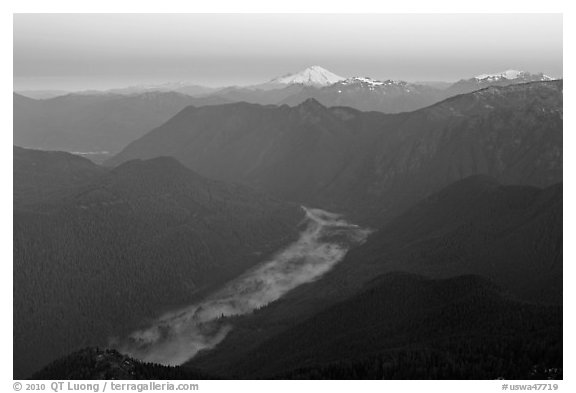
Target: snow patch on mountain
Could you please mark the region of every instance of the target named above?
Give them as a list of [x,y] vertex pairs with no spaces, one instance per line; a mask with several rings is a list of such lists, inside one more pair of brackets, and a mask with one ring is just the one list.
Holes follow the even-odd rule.
[[479,81],[488,81],[488,82],[501,80],[504,79],[512,80],[519,79],[535,79],[531,77],[540,76],[539,80],[553,80],[548,76],[541,74],[533,75],[529,73],[524,71],[514,70],[510,69],[499,73],[489,74],[483,74],[479,75],[474,78]]
[[359,83],[371,86],[381,86],[387,83],[367,77],[352,77],[342,81],[342,84],[347,85]]
[[406,81],[391,80],[389,79],[384,81],[380,80],[373,79],[369,77],[352,77],[340,82],[338,82],[337,86],[356,87],[370,90],[374,90],[378,89],[384,93],[388,88],[392,88],[396,90],[403,89],[409,92],[410,90],[408,89],[410,85]]

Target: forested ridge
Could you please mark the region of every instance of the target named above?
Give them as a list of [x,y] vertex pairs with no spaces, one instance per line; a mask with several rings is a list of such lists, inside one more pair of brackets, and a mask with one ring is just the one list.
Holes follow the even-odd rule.
[[[67,187],[58,197],[38,198],[35,203],[28,202],[20,209],[16,203],[14,213],[14,355],[16,375],[25,376],[50,360],[86,345],[107,345],[110,337],[127,333],[147,319],[158,315],[159,311],[187,304],[202,293],[231,279],[296,237],[303,213],[298,206],[282,203],[240,186],[224,184],[204,178],[183,167],[173,159],[129,162],[75,188]],[[20,182],[19,171],[15,171],[15,185]],[[19,151],[18,155],[25,155],[28,151]]]
[[[477,276],[462,276],[445,280],[431,280],[416,276],[395,273],[383,276],[368,285],[363,292],[319,313],[308,320],[269,340],[250,354],[250,362],[241,362],[231,368],[243,377],[358,379],[522,379],[534,376],[535,369],[562,369],[562,307],[530,304],[511,299],[491,283]],[[559,377],[558,373],[551,373],[550,377]]]
[[358,295],[327,309],[289,330],[267,341],[241,362],[210,373],[197,364],[167,367],[138,361],[108,350],[86,349],[57,360],[32,377],[36,379],[209,379],[216,378],[283,379],[562,379],[562,309],[557,306],[544,306],[515,300],[487,280],[477,276],[463,276],[442,280],[433,280],[410,274],[394,273],[382,276],[367,285]]
[[74,352],[67,356],[50,363],[40,371],[33,374],[31,379],[47,380],[60,379],[89,380],[97,379],[116,380],[144,380],[148,379],[163,380],[188,380],[211,379],[211,377],[196,371],[192,370],[149,363],[144,363],[121,354],[115,350],[103,349],[91,347]]

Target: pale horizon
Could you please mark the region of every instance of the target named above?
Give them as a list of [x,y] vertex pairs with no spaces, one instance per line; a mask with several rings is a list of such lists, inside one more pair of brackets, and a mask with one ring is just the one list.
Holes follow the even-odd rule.
[[366,76],[376,79],[452,82],[482,74],[514,69],[561,78],[563,69],[562,14],[358,14],[15,14],[14,19],[14,90],[103,90],[137,85],[182,82],[210,87],[243,86],[266,82],[275,77],[299,71],[313,65],[319,65],[343,77]]

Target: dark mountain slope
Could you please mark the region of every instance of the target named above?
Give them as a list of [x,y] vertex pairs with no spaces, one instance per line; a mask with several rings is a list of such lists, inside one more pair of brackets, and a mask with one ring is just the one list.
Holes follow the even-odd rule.
[[368,242],[350,253],[348,259],[355,262],[356,270],[349,264],[341,264],[342,271],[337,273],[342,276],[357,270],[367,278],[376,271],[401,270],[427,274],[437,277],[447,277],[460,274],[479,274],[489,277],[499,284],[521,297],[535,301],[562,302],[562,184],[543,189],[517,186],[501,186],[491,179],[479,175],[455,183],[417,205],[371,236]]
[[217,97],[197,98],[170,92],[152,92],[128,96],[112,94],[98,94],[92,95],[72,94],[45,100],[33,100],[14,93],[14,143],[21,146],[44,149],[86,152],[99,152],[106,151],[110,154],[117,152],[130,142],[163,123],[188,105],[206,105],[227,103],[225,99]]
[[[512,300],[491,282],[477,276],[463,276],[442,280],[433,280],[415,275],[393,273],[378,277],[365,285],[357,295],[328,308],[279,335],[267,340],[240,362],[221,370],[220,378],[345,379],[555,379],[562,378],[562,313],[560,307],[529,304]],[[190,366],[167,367],[143,363],[111,351],[86,349],[57,360],[34,375],[36,379],[209,379],[206,374]]]
[[211,372],[227,369],[230,364],[239,364],[262,343],[339,301],[344,301],[358,293],[369,282],[380,275],[396,271],[403,271],[443,278],[467,274],[477,274],[489,278],[514,296],[532,301],[562,303],[562,185],[541,189],[530,187],[502,186],[487,177],[475,176],[458,182],[423,201],[371,235],[366,243],[350,251],[342,262],[317,282],[299,287],[285,297],[250,317],[235,322],[235,328],[219,347],[194,360],[192,364],[204,367]]
[[[282,203],[238,185],[229,185],[206,179],[188,170],[172,158],[159,158],[154,160],[127,162],[83,186],[67,190],[58,197],[22,209],[14,207],[14,315],[15,377],[24,377],[50,360],[83,346],[105,344],[111,335],[124,335],[147,318],[157,317],[159,310],[187,304],[204,291],[210,290],[243,272],[297,236],[297,225],[304,215],[299,207]],[[28,182],[28,176],[15,167],[15,185]]]
[[373,280],[357,295],[331,307],[289,330],[267,341],[241,362],[235,364],[227,370],[245,378],[264,377],[314,378],[425,379],[493,379],[501,377],[508,379],[531,379],[534,366],[562,368],[562,318],[561,307],[531,305],[510,300],[488,281],[475,276],[462,276],[445,280],[431,280],[405,274],[389,274]]
[[[391,217],[425,197],[457,180],[476,174],[486,174],[504,183],[546,186],[562,181],[562,82],[542,82],[504,87],[494,87],[449,99],[433,106],[407,115],[402,124],[394,129],[395,137],[391,143],[390,138],[381,145],[370,163],[369,175],[357,177],[357,183],[334,182],[333,193],[342,188],[350,191],[337,194],[346,196],[346,200],[340,203],[346,206],[372,205],[377,217]],[[364,190],[361,194],[352,190]]]
[[457,180],[476,174],[487,174],[504,183],[546,186],[562,180],[562,80],[495,87],[455,97],[415,112],[387,116],[376,112],[360,112],[350,108],[326,108],[314,100],[309,100],[294,108],[237,104],[188,109],[126,148],[109,162],[113,165],[135,158],[149,158],[165,155],[176,157],[189,167],[204,175],[225,180],[235,180],[258,187],[280,197],[345,213],[374,224],[393,217],[422,198]]
[[144,380],[152,379],[158,380],[203,380],[212,378],[204,374],[179,367],[171,367],[141,362],[121,354],[114,350],[103,350],[96,348],[86,348],[56,360],[33,375],[31,379],[38,380]]
[[64,152],[48,152],[21,148],[14,145],[13,150],[14,185],[13,193],[15,206],[39,202],[68,189],[87,184],[107,172],[106,168],[101,167],[84,158]]
[[356,173],[362,161],[358,160],[378,136],[377,125],[384,119],[384,115],[377,113],[362,113],[349,108],[337,108],[327,109],[314,100],[308,100],[296,108],[268,106],[241,103],[200,108],[187,108],[164,125],[127,147],[122,153],[110,160],[108,164],[114,165],[135,157],[151,158],[161,154],[176,157],[189,167],[206,176],[228,181],[232,180],[256,186],[283,198],[299,201],[308,201],[336,177]]

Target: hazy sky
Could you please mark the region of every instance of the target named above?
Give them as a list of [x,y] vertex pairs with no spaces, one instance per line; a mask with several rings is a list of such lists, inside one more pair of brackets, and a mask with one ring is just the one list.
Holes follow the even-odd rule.
[[311,65],[320,65],[341,76],[368,76],[379,79],[428,80],[454,80],[479,74],[514,69],[545,73],[555,77],[562,77],[562,14],[402,14],[335,14],[331,15],[313,14],[16,14],[14,18],[14,89],[76,89],[120,87],[133,84],[184,81],[213,86],[264,82],[276,76],[297,71]]

